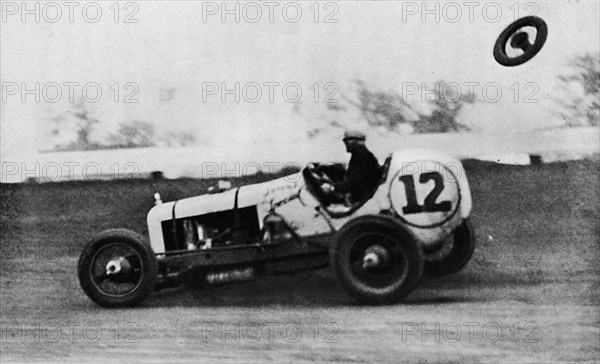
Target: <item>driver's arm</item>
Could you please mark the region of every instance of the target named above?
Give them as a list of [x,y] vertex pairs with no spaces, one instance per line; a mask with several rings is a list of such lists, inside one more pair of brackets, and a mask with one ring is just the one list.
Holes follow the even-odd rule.
[[360,159],[356,158],[352,158],[349,164],[348,168],[342,181],[335,183],[334,187],[337,192],[344,193],[348,193],[355,190],[360,188],[360,186],[362,179],[362,174],[365,168],[364,169],[360,162]]

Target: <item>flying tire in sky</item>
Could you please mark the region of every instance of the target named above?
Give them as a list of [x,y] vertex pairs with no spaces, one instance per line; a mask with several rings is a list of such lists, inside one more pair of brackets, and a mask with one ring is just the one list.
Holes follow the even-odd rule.
[[[542,48],[546,41],[548,33],[548,28],[546,22],[541,18],[534,16],[528,16],[519,19],[508,26],[500,35],[496,41],[493,53],[496,60],[499,64],[509,67],[521,65],[534,57]],[[535,28],[535,37],[532,43],[530,39],[531,34],[525,28]],[[510,45],[511,52],[507,52],[507,45]]]

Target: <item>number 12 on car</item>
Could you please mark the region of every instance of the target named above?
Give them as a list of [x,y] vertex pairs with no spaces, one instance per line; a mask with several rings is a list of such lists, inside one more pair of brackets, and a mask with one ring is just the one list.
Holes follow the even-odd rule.
[[442,201],[438,203],[437,200],[444,189],[444,181],[442,175],[438,172],[428,172],[420,175],[418,182],[421,184],[425,184],[431,180],[434,180],[434,187],[425,198],[422,206],[418,203],[415,185],[415,180],[414,175],[403,175],[398,178],[404,184],[405,188],[407,204],[402,208],[403,214],[412,214],[426,212],[446,212],[450,210],[452,206],[451,201]]

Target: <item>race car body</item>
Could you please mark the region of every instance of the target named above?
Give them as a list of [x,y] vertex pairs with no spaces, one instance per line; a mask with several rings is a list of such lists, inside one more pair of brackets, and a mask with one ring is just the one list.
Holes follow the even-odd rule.
[[[433,275],[454,274],[467,263],[473,253],[474,243],[468,221],[471,208],[471,196],[465,171],[460,161],[439,152],[426,150],[405,150],[390,154],[383,165],[380,182],[363,200],[351,204],[344,196],[323,188],[324,181],[335,182],[343,177],[343,166],[310,163],[301,172],[263,183],[239,187],[222,192],[157,204],[148,214],[149,247],[140,236],[121,230],[105,232],[88,244],[80,260],[80,280],[84,289],[93,300],[104,306],[125,306],[139,303],[153,289],[174,286],[182,282],[196,282],[198,286],[250,279],[263,274],[318,268],[332,264],[344,288],[353,296],[367,302],[396,302],[408,294],[415,286],[423,270]],[[120,281],[129,284],[131,292],[116,295],[111,291]],[[124,246],[99,258],[98,251],[119,243]]]
[[250,231],[258,232],[264,228],[264,219],[272,210],[286,220],[299,236],[326,234],[333,234],[347,222],[359,216],[392,212],[404,227],[412,231],[419,242],[427,246],[435,244],[450,235],[463,219],[468,218],[471,208],[471,197],[465,171],[459,161],[439,152],[419,150],[411,150],[393,153],[384,166],[384,178],[370,199],[355,209],[345,206],[325,206],[310,190],[307,179],[300,174],[291,175],[268,182],[246,186],[216,194],[209,194],[157,205],[148,213],[148,223],[151,247],[157,253],[186,248],[184,246],[174,246],[174,239],[169,236],[172,232],[172,224],[175,219],[183,226],[182,220],[189,219],[197,224],[206,223],[230,212],[237,206],[243,216],[243,223]]

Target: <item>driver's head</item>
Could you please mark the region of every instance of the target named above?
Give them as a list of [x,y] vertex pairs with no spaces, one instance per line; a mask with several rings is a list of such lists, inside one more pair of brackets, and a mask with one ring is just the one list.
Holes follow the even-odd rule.
[[346,147],[346,152],[351,152],[359,145],[364,145],[366,140],[365,134],[359,131],[355,130],[347,130],[344,134],[343,140]]

